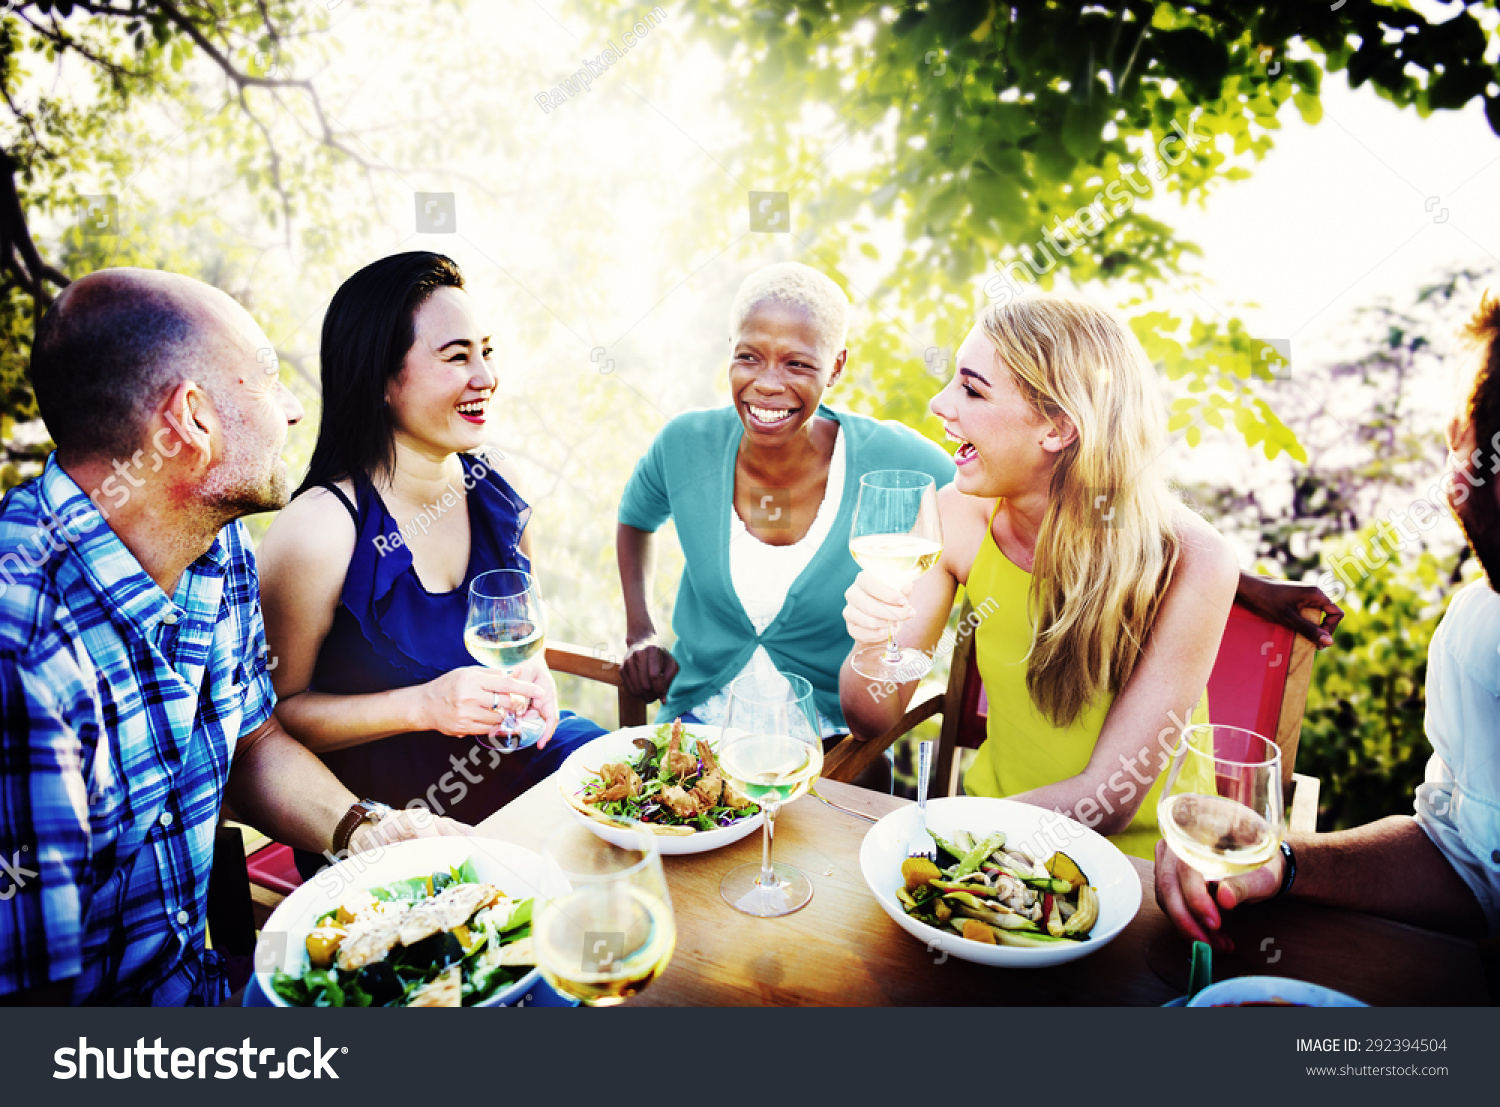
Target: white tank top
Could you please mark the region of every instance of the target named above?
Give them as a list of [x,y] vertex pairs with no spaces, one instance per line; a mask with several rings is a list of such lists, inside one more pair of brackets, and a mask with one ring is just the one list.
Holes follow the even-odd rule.
[[[822,501],[807,533],[795,544],[780,546],[767,545],[750,533],[736,510],[729,511],[729,543],[731,583],[757,635],[764,633],[780,613],[790,589],[828,537],[842,501],[845,472],[844,436],[837,432]],[[707,725],[722,725],[728,705],[728,693],[721,689],[691,711]],[[739,675],[775,664],[763,647],[758,645]],[[844,733],[844,729],[819,712],[819,722],[824,736]]]

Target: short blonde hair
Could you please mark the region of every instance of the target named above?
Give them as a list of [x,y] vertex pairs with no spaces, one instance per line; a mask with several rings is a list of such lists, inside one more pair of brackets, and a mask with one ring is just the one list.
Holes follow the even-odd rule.
[[741,285],[733,301],[730,314],[731,343],[739,333],[749,315],[761,305],[771,302],[786,304],[802,309],[810,316],[822,342],[827,344],[831,355],[845,348],[848,324],[849,300],[845,293],[831,278],[815,269],[799,263],[778,263],[759,269],[748,276]]

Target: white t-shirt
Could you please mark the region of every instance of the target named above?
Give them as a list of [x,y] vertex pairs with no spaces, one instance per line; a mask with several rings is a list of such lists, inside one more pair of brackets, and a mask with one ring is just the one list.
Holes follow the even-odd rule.
[[[792,585],[801,574],[827,538],[841,506],[845,479],[845,446],[843,433],[837,432],[823,497],[812,525],[802,539],[792,545],[776,546],[764,543],[750,533],[738,513],[731,508],[729,542],[731,583],[757,635],[763,634],[779,615]],[[708,725],[722,725],[728,704],[727,692],[721,689],[691,712]],[[758,645],[739,675],[775,665],[764,647]],[[819,712],[819,722],[824,736],[843,734],[845,730]]]
[[1500,933],[1500,596],[1482,578],[1467,585],[1454,596],[1431,641],[1427,662],[1425,731],[1434,751],[1427,766],[1425,782],[1416,789],[1416,820],[1473,891],[1486,916],[1491,935]]

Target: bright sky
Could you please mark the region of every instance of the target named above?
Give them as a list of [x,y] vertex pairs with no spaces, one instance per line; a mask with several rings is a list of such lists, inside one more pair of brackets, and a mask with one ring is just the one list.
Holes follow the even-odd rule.
[[1323,121],[1310,128],[1288,107],[1274,148],[1247,180],[1221,186],[1205,210],[1158,205],[1154,208],[1205,250],[1198,268],[1212,280],[1215,293],[1198,311],[1237,312],[1258,337],[1293,338],[1293,355],[1349,353],[1338,338],[1351,310],[1386,296],[1398,303],[1409,302],[1418,283],[1447,267],[1500,268],[1500,206],[1493,201],[1500,181],[1500,144],[1477,102],[1462,112],[1439,112],[1423,120],[1412,110],[1400,111],[1365,88],[1351,91],[1340,74],[1325,81]]

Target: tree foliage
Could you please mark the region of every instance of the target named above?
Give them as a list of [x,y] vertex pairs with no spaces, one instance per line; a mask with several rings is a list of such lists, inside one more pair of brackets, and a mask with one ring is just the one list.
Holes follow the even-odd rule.
[[[69,278],[105,265],[147,264],[208,276],[235,255],[220,213],[204,203],[163,210],[157,198],[136,194],[131,180],[167,146],[180,142],[207,151],[230,182],[250,196],[261,221],[290,245],[293,222],[301,217],[312,255],[320,251],[319,200],[352,165],[369,174],[380,166],[325,108],[314,80],[294,74],[322,66],[335,46],[326,34],[331,18],[328,6],[289,0],[32,0],[9,5],[0,20],[0,359],[0,422],[8,441],[12,423],[35,415],[25,371],[35,319]],[[188,256],[160,241],[163,220],[188,231],[204,248]],[[147,107],[161,109],[166,136],[145,117]],[[11,461],[30,456],[23,448],[12,451]]]
[[1332,830],[1361,825],[1392,814],[1411,813],[1415,788],[1421,781],[1432,750],[1425,733],[1427,659],[1430,642],[1449,600],[1464,579],[1473,579],[1477,565],[1471,561],[1468,577],[1460,577],[1453,557],[1406,547],[1381,523],[1329,543],[1329,557],[1349,558],[1357,548],[1381,563],[1374,571],[1350,573],[1352,585],[1340,600],[1347,614],[1336,633],[1334,646],[1318,655],[1307,700],[1297,763],[1297,771],[1319,778],[1319,830]]
[[[1490,94],[1496,67],[1484,61],[1488,35],[1468,10],[1435,24],[1399,1],[1350,0],[1336,9],[1304,0],[1181,2],[1058,0],[935,0],[879,6],[848,0],[688,0],[699,33],[722,53],[728,75],[726,97],[739,108],[746,140],[722,156],[736,180],[791,193],[792,228],[809,261],[848,274],[866,257],[881,271],[879,286],[867,291],[874,320],[853,351],[873,372],[857,401],[894,418],[928,389],[923,370],[938,374],[972,318],[976,283],[992,301],[1030,283],[1124,281],[1140,292],[1132,324],[1168,377],[1181,382],[1171,425],[1195,445],[1203,425],[1234,428],[1267,455],[1305,456],[1294,434],[1248,384],[1276,378],[1279,358],[1235,319],[1192,319],[1148,309],[1152,293],[1187,276],[1194,245],[1136,206],[1136,196],[1172,195],[1202,205],[1220,182],[1239,179],[1268,151],[1288,101],[1309,124],[1321,117],[1320,89],[1325,73],[1346,72],[1351,84],[1418,111],[1454,110],[1481,96],[1492,124],[1500,131],[1500,100]],[[883,220],[900,224],[902,245],[887,257],[872,227]],[[852,168],[830,169],[848,144]]]

